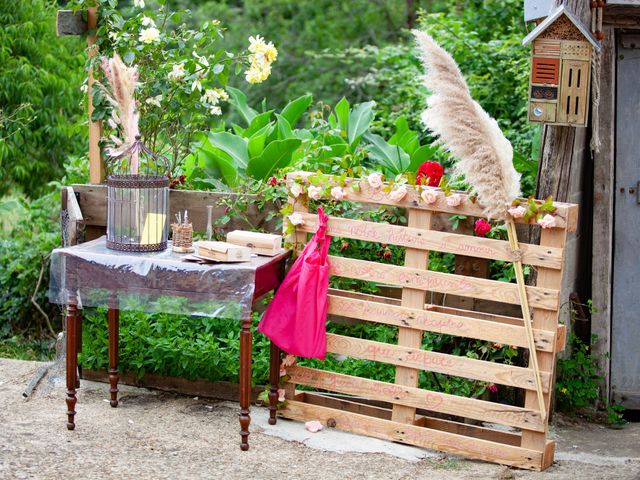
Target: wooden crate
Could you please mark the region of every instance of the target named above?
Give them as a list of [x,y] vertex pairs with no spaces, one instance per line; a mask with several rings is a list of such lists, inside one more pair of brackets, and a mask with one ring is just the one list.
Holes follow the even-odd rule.
[[[330,353],[396,365],[395,383],[389,383],[296,365],[286,369],[291,378],[285,386],[287,401],[278,413],[283,417],[305,421],[319,420],[325,425],[348,431],[526,469],[543,470],[553,462],[554,442],[546,438],[548,419],[542,417],[536,397],[534,369],[421,350],[423,332],[433,332],[527,348],[525,323],[521,317],[492,314],[426,303],[427,291],[516,305],[520,303],[516,284],[428,270],[428,251],[445,252],[486,259],[513,261],[509,241],[431,230],[432,217],[441,212],[476,217],[482,217],[482,209],[464,194],[464,202],[458,207],[447,206],[444,195],[432,206],[418,200],[418,192],[412,189],[402,201],[394,204],[383,191],[370,188],[366,181],[347,179],[346,200],[357,202],[403,207],[407,209],[408,226],[398,226],[330,216],[327,233],[334,237],[362,240],[406,247],[405,266],[397,266],[335,256],[329,257],[330,275],[374,282],[403,288],[400,300],[337,290],[329,291],[329,314],[398,327],[398,344],[391,344],[327,333],[327,348]],[[564,251],[567,233],[576,229],[578,205],[555,203],[558,227],[541,231],[540,245],[520,243],[522,261],[537,270],[537,285],[525,287],[533,314],[534,337],[547,413],[553,386],[556,353],[564,349],[565,327],[558,324]],[[524,389],[524,406],[506,405],[418,388],[418,374],[423,370]],[[298,199],[290,199],[295,211],[301,212],[304,221],[289,238],[299,248],[317,227],[317,214],[308,212],[308,200],[303,193]],[[308,183],[309,173],[299,172],[287,175],[287,182]],[[296,384],[333,394],[296,391]],[[513,427],[509,432],[488,424]],[[467,423],[463,419],[475,421],[476,425]],[[360,188],[349,188],[357,182]]]

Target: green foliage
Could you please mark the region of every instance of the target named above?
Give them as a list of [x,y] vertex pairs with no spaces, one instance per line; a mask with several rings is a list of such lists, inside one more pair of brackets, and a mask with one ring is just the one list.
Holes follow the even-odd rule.
[[607,406],[607,420],[609,424],[613,427],[617,428],[622,427],[627,423],[623,416],[625,410],[626,410],[624,406],[619,404],[612,403]]
[[[557,365],[556,399],[561,410],[569,411],[574,408],[579,408],[591,405],[598,399],[599,389],[599,383],[602,379],[599,373],[596,358],[591,355],[590,345],[583,343],[572,333],[569,338],[569,344],[571,348],[571,356],[565,359],[559,359]],[[591,344],[595,343],[597,337],[592,335]]]
[[0,0],[0,124],[0,198],[12,191],[21,192],[34,199],[47,190],[47,182],[60,177],[63,172],[63,162],[68,155],[78,154],[85,148],[87,131],[85,122],[80,121],[82,114],[81,100],[82,96],[81,88],[85,75],[83,70],[85,45],[80,37],[56,37],[55,26],[56,1],[49,0],[15,1]]

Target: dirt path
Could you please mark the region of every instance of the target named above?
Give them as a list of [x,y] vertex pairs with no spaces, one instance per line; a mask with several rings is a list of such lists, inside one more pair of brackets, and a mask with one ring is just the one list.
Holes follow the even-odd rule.
[[[30,401],[24,401],[21,393],[40,363],[0,359],[0,478],[78,478],[82,479],[115,478],[161,479],[165,478],[288,479],[461,479],[466,478],[507,479],[534,478],[557,479],[640,479],[640,423],[616,432],[593,424],[555,428],[553,434],[558,440],[558,462],[544,473],[529,472],[437,454],[415,461],[381,453],[340,453],[322,450],[322,440],[311,447],[297,441],[289,441],[274,437],[272,429],[267,436],[259,425],[266,416],[256,408],[249,452],[239,452],[237,410],[234,404],[172,395],[125,387],[117,410],[107,404],[107,386],[86,381],[79,393],[77,427],[73,433],[65,429],[64,386],[47,378]],[[331,439],[344,442],[345,451],[364,438],[344,434]],[[299,441],[309,437],[299,425]]]

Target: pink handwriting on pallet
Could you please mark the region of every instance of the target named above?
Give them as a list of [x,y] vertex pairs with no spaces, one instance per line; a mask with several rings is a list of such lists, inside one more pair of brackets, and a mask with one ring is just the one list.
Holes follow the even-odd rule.
[[[333,275],[376,281],[393,281],[398,284],[421,289],[441,291],[445,290],[464,291],[469,291],[473,290],[473,286],[471,282],[464,277],[438,273],[436,272],[407,271],[402,267],[390,267],[372,262],[343,260],[337,261],[330,259],[329,260]],[[382,274],[385,278],[381,279],[380,269],[386,267],[386,272]]]
[[467,331],[464,322],[448,317],[443,318],[437,317],[431,313],[421,311],[411,312],[396,308],[391,308],[387,305],[379,304],[375,302],[355,301],[333,297],[329,301],[335,309],[335,313],[354,318],[362,318],[366,319],[377,318],[383,321],[387,319],[393,320],[394,322],[409,325],[408,319],[417,326],[422,326],[429,331],[454,330],[462,332]]
[[[379,345],[375,344],[368,344],[364,352],[370,355],[373,360],[395,360],[393,361],[404,360],[414,362],[422,365],[426,369],[437,366],[444,367],[454,367],[458,362],[450,356],[423,351],[411,351],[404,356],[398,354],[398,348],[383,347],[384,344]],[[398,358],[402,356],[404,358]]]

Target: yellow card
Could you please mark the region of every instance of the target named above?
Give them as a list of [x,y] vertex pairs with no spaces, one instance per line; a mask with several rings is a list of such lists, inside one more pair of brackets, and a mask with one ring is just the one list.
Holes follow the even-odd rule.
[[166,215],[157,213],[148,213],[146,218],[141,240],[140,244],[156,244],[161,242],[161,241],[166,219]]

